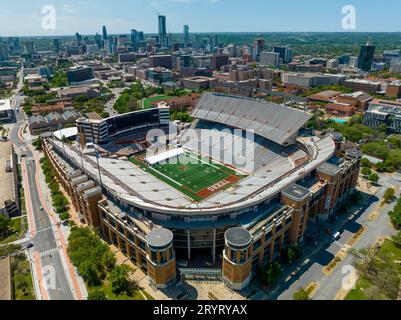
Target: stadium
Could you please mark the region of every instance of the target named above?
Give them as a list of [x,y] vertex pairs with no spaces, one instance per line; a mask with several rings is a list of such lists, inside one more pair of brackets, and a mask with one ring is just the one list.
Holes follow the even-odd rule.
[[[361,155],[357,150],[342,150],[342,138],[337,135],[315,136],[300,133],[312,114],[264,101],[205,92],[192,112],[194,121],[190,127],[182,130],[168,128],[168,109],[151,109],[106,119],[78,119],[79,142],[69,146],[48,137],[45,142],[46,153],[53,161],[80,171],[101,186],[104,198],[99,204],[100,226],[106,239],[117,246],[136,264],[142,268],[157,285],[164,285],[175,277],[175,264],[189,266],[193,269],[180,268],[181,275],[192,275],[188,270],[203,270],[206,265],[221,269],[221,277],[234,289],[240,289],[247,285],[259,266],[274,260],[287,245],[302,243],[309,220],[318,218],[327,219],[356,187]],[[162,260],[157,260],[152,252],[163,252],[168,251]],[[87,147],[93,144],[95,152]],[[149,245],[156,238],[157,244]],[[169,272],[162,268],[168,266]]]

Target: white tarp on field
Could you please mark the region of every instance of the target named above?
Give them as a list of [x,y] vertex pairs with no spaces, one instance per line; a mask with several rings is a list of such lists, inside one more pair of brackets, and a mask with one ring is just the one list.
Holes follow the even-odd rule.
[[174,149],[166,152],[155,155],[145,159],[145,162],[150,165],[153,165],[158,164],[173,158],[176,158],[186,153],[185,152],[183,149]]

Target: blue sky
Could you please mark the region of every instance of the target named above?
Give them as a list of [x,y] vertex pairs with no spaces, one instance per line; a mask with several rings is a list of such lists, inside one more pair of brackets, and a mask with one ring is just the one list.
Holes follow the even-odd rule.
[[[342,31],[341,26],[342,15],[341,10],[344,5],[353,5],[356,9],[357,20],[356,31],[365,32],[401,31],[401,0],[387,0],[380,2],[368,0],[263,0],[107,0],[10,0],[0,3],[0,35],[4,36],[41,35],[60,35],[73,34],[78,31],[83,34],[93,34],[101,31],[101,25],[106,24],[110,33],[128,33],[131,28],[147,32],[157,32],[157,12],[167,15],[167,29],[171,32],[182,32],[183,24],[189,24],[192,32],[256,32],[299,31]],[[42,16],[41,11],[43,5],[55,5],[57,17],[55,30],[44,30],[41,25]]]

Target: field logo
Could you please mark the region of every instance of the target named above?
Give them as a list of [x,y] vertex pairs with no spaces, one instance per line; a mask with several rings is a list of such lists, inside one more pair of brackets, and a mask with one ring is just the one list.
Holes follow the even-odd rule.
[[41,24],[43,29],[46,30],[55,30],[56,28],[56,9],[54,6],[50,5],[46,5],[42,7],[41,14],[45,16],[42,17]]
[[347,5],[342,8],[342,14],[344,15],[341,23],[342,27],[342,29],[347,30],[355,30],[356,28],[356,9],[354,6],[350,5]]

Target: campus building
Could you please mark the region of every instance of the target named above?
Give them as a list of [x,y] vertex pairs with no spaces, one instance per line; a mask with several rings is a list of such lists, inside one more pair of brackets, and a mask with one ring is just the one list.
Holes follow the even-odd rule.
[[[336,210],[356,188],[362,154],[358,150],[346,149],[342,136],[338,134],[323,136],[300,136],[298,132],[313,115],[283,106],[246,98],[207,93],[200,98],[191,115],[195,120],[190,127],[174,135],[165,133],[165,121],[158,108],[96,121],[79,119],[78,125],[81,144],[66,144],[48,137],[44,139],[44,149],[52,163],[59,171],[73,170],[86,177],[102,190],[103,197],[98,203],[98,209],[85,215],[99,214],[98,218],[92,217],[92,221],[99,221],[104,239],[115,245],[134,263],[143,270],[157,287],[168,286],[195,268],[204,265],[205,269],[195,269],[201,274],[210,265],[233,290],[242,290],[255,277],[257,269],[278,258],[285,247],[292,245],[302,245],[309,221],[319,219],[327,220],[336,214]],[[169,161],[176,156],[201,160],[195,164],[177,165]],[[148,137],[146,131],[159,129],[160,138],[173,148],[169,154],[154,135]],[[85,141],[93,141],[95,151],[87,150]],[[233,150],[221,144],[222,139],[232,142]],[[74,193],[80,191],[67,185],[67,189]],[[63,179],[70,181],[63,172],[59,172]],[[80,178],[79,183],[87,183],[86,178]],[[155,152],[156,157],[148,156],[150,151]],[[120,148],[126,148],[125,156]]]

